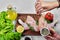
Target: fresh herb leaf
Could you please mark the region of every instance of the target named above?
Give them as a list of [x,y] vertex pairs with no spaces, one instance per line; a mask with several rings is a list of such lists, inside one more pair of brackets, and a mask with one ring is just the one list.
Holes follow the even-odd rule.
[[38,25],[38,20],[36,20],[36,24]]
[[30,29],[30,30],[34,31],[34,28],[29,24],[27,24]]
[[52,23],[52,21],[48,21],[50,20],[44,19],[48,22],[46,23]]
[[20,40],[21,36],[21,33],[11,31],[14,30],[14,25],[10,19],[6,19],[5,16],[6,18],[7,12],[6,11],[2,11],[1,13],[0,11],[0,40]]

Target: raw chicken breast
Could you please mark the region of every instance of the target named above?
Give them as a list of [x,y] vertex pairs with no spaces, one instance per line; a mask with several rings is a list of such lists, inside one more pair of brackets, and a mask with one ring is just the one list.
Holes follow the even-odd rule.
[[39,18],[39,31],[40,29],[40,28],[47,27],[47,22],[44,17],[46,16],[44,14],[40,16],[42,17]]
[[38,31],[38,25],[37,27],[36,22],[31,16],[27,16],[27,18],[26,23],[31,24],[29,25],[33,27],[35,31]]
[[18,21],[24,28],[24,30],[28,30],[29,29],[28,25],[21,20],[22,19],[18,19]]

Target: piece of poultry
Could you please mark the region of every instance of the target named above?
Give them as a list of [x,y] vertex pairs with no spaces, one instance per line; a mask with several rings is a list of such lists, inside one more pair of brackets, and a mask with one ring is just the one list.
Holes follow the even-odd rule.
[[36,25],[36,21],[32,18],[34,17],[28,16],[27,17],[26,23],[33,27],[34,31],[36,31],[37,33],[38,29],[38,25]]
[[24,28],[24,30],[29,30],[29,28],[27,24],[25,23],[20,19],[18,19],[18,21]]
[[40,31],[40,28],[47,27],[47,22],[44,17],[45,17],[45,13],[44,15],[43,13],[39,19],[39,26],[38,27]]

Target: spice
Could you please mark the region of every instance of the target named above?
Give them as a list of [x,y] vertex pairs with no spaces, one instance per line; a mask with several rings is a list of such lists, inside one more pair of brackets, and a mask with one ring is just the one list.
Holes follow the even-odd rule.
[[28,37],[25,37],[25,40],[32,40]]

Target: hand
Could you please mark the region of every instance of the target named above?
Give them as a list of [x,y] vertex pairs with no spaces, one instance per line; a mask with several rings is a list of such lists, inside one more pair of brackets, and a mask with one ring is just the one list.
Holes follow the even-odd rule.
[[50,32],[51,34],[45,37],[47,40],[60,40],[60,35],[55,32],[52,28],[50,28]]
[[36,10],[37,14],[39,14],[45,11],[50,10],[59,6],[58,1],[48,2],[50,1],[46,2],[48,1],[38,0],[37,1],[35,5]]

